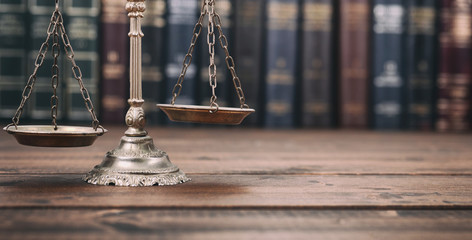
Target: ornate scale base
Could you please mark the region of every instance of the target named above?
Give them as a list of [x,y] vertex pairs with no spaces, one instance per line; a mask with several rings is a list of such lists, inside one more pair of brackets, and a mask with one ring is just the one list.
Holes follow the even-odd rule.
[[146,186],[169,185],[173,185],[186,182],[190,180],[178,167],[171,163],[167,154],[163,151],[154,146],[152,138],[148,136],[135,137],[123,136],[119,147],[107,153],[103,162],[88,173],[83,179],[90,184],[124,186]]

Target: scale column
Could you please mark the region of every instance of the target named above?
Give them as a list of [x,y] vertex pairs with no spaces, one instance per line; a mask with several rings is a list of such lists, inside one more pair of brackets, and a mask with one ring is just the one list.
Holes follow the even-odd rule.
[[145,0],[127,0],[126,8],[130,21],[130,30],[129,34],[130,40],[130,99],[128,100],[130,107],[125,118],[128,129],[125,134],[121,139],[120,145],[116,148],[106,153],[105,157],[101,164],[94,167],[83,179],[88,183],[100,185],[131,186],[142,186],[173,185],[186,182],[190,180],[178,167],[171,162],[166,152],[158,148],[154,145],[153,140],[144,129],[145,123],[145,114],[142,106],[144,102],[142,98],[142,81],[141,76],[142,72],[141,59],[141,38],[144,36],[141,30],[141,21],[145,7]]
[[143,14],[146,8],[145,5],[144,0],[128,0],[126,7],[130,21],[130,31],[128,35],[130,38],[130,98],[127,102],[131,105],[125,117],[125,121],[129,129],[124,133],[128,136],[144,136],[148,133],[144,130],[145,122],[145,114],[142,106],[144,102],[142,98],[142,38],[144,35],[141,28],[141,19],[143,18]]

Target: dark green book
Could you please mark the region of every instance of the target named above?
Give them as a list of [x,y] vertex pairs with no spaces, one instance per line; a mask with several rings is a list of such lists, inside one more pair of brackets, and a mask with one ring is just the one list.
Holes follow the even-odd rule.
[[[33,72],[35,67],[34,63],[41,46],[46,39],[47,35],[47,30],[50,23],[51,16],[55,8],[55,2],[47,0],[28,0],[29,26],[29,36],[27,54],[27,78]],[[27,105],[28,114],[34,122],[49,122],[51,119],[51,103],[52,89],[51,84],[53,59],[51,47],[52,45],[52,39],[50,39],[48,52],[42,66],[37,71],[37,78],[35,86]],[[57,91],[57,95],[59,99],[58,108],[58,114],[57,119],[60,120],[64,118],[65,97],[63,89],[65,85],[64,72],[65,68],[63,63],[64,57],[64,52],[61,48],[61,54],[58,59],[59,75],[59,83]],[[61,9],[64,9],[64,5],[61,1]],[[59,40],[60,44],[63,41]]]
[[[265,8],[265,1],[255,0],[236,0],[234,5],[235,9],[235,14],[234,47],[235,51],[234,58],[237,68],[237,72],[241,82],[245,95],[247,104],[257,111],[246,118],[242,125],[251,126],[258,126],[262,125],[264,112],[263,110],[264,92],[263,67],[262,63],[264,50],[263,45]],[[233,101],[236,105],[239,101],[235,96]]]
[[0,119],[11,119],[15,113],[17,108],[20,104],[22,91],[26,82],[25,72],[26,56],[26,39],[27,27],[26,0],[0,0],[0,87]]
[[[82,74],[82,80],[91,97],[94,107],[95,114],[99,115],[99,78],[100,74],[99,53],[99,43],[98,39],[99,33],[99,24],[100,0],[65,0],[64,5],[66,17],[65,27],[75,54],[74,58],[77,65],[81,70]],[[92,119],[86,107],[80,89],[78,82],[73,75],[71,62],[66,58],[64,61],[65,64],[64,79],[66,79],[64,86],[66,90],[65,105],[65,109],[68,121],[88,121]]]
[[436,0],[410,0],[408,5],[407,51],[405,51],[407,55],[407,101],[407,128],[413,130],[430,130],[433,128],[434,90],[436,75],[437,43],[437,23],[438,17]]
[[165,56],[165,29],[168,21],[165,19],[166,7],[166,2],[163,0],[148,0],[146,3],[146,9],[142,23],[142,30],[144,34],[142,41],[142,82],[143,98],[145,101],[143,107],[146,113],[146,120],[149,125],[153,125],[162,122],[162,111],[157,111],[156,104],[165,102],[164,70]]

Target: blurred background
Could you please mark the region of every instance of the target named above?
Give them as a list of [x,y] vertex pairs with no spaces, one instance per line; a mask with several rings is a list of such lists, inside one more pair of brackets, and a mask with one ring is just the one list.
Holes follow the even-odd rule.
[[[468,132],[472,126],[471,115],[471,61],[472,3],[468,0],[216,0],[216,9],[221,21],[244,93],[244,99],[238,98],[222,49],[217,46],[215,62],[217,66],[217,92],[219,106],[239,107],[241,99],[257,111],[245,120],[244,126],[271,128],[336,128],[396,130]],[[86,87],[91,95],[96,110],[103,125],[116,124],[123,125],[129,93],[129,25],[124,0],[60,0],[66,28]],[[197,0],[146,0],[147,7],[143,21],[143,95],[148,125],[184,126],[171,122],[154,106],[158,103],[169,103],[172,90],[182,69],[182,61],[187,53],[200,11],[201,2]],[[2,123],[8,123],[20,104],[24,87],[35,66],[35,60],[41,45],[44,41],[54,6],[54,0],[0,0],[0,116]],[[208,105],[211,93],[208,77],[209,61],[206,26],[202,31],[185,78],[182,93],[176,101],[180,104]],[[61,50],[60,65],[59,117],[62,123],[88,122],[90,118],[69,61]],[[37,73],[37,80],[21,118],[21,123],[51,122],[51,68],[53,61],[50,48],[43,65]]]

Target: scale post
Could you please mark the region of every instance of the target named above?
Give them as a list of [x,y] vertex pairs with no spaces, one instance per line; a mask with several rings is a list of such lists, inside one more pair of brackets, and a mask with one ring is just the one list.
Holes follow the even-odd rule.
[[90,184],[124,186],[144,186],[167,185],[173,185],[186,182],[190,180],[177,166],[171,163],[167,154],[163,150],[159,149],[154,145],[153,140],[144,129],[145,125],[145,113],[142,107],[144,101],[142,98],[142,38],[144,35],[141,29],[141,19],[146,8],[145,4],[145,0],[127,0],[126,7],[130,21],[130,31],[128,35],[130,38],[130,98],[128,102],[130,106],[125,118],[128,128],[121,140],[120,146],[108,152],[100,165],[95,166],[83,179]]

